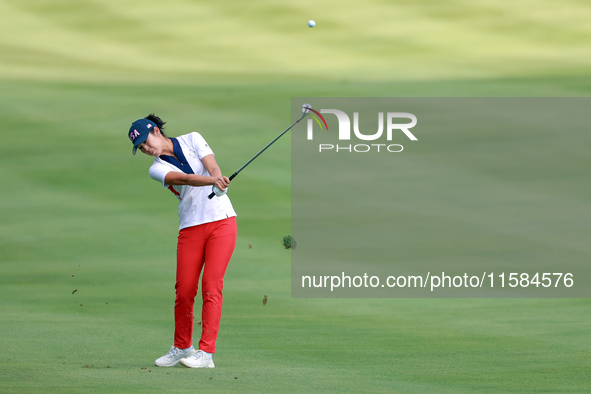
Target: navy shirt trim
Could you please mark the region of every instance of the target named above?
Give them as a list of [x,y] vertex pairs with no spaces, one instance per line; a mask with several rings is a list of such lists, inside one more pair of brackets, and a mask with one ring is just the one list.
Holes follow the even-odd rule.
[[173,165],[181,170],[187,174],[194,174],[192,169],[183,153],[179,143],[176,138],[171,138],[173,145],[173,150],[176,157],[165,155],[161,155],[160,158],[165,161]]

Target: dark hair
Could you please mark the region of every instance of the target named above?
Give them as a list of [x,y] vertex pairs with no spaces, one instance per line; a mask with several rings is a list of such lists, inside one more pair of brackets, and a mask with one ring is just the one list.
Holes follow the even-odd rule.
[[164,130],[164,125],[167,123],[153,113],[150,114],[144,118],[147,119],[155,123],[160,130],[160,131],[165,138],[169,138],[165,135]]

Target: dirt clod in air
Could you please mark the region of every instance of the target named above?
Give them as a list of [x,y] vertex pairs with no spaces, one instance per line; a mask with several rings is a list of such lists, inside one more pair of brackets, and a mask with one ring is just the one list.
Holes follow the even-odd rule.
[[292,235],[288,235],[284,237],[282,243],[285,249],[295,249],[297,245],[296,239],[291,236]]
[[75,289],[72,291],[72,295],[78,291],[79,290]]
[[263,300],[263,305],[266,305],[268,300],[268,299],[267,295],[264,295]]

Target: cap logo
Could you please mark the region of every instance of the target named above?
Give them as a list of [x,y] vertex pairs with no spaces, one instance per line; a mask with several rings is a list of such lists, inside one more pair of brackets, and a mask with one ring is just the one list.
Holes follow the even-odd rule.
[[140,136],[140,133],[136,130],[134,129],[131,133],[130,131],[129,137],[132,142],[139,136]]
[[147,127],[149,130],[152,126],[153,125],[148,123],[147,126]]

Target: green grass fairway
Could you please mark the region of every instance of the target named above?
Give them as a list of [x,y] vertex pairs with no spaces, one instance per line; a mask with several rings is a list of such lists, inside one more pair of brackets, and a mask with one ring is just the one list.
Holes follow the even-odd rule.
[[[588,96],[591,92],[589,47],[591,7],[582,1],[515,1],[505,5],[485,0],[395,2],[226,2],[111,0],[0,0],[0,136],[0,393],[164,392],[251,393],[440,393],[591,392],[591,301],[587,299],[291,299],[290,294],[290,254],[279,243],[290,231],[290,139],[282,139],[232,182],[230,195],[238,215],[239,239],[225,282],[223,315],[214,370],[154,367],[152,363],[172,346],[175,254],[178,223],[176,199],[148,177],[149,157],[132,155],[126,132],[132,121],[154,111],[166,120],[171,137],[199,130],[213,147],[223,172],[229,175],[290,123],[290,97],[329,96]],[[579,193],[579,205],[591,210],[591,202]],[[310,18],[318,23],[313,30],[305,25]]]

